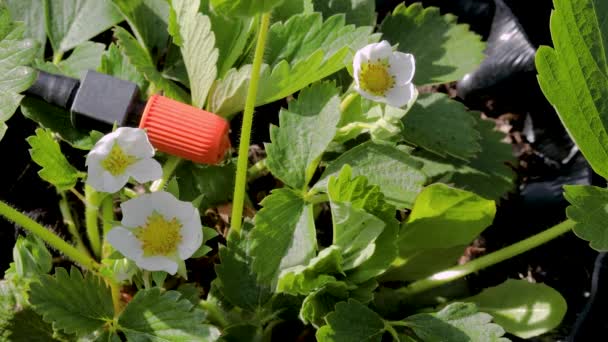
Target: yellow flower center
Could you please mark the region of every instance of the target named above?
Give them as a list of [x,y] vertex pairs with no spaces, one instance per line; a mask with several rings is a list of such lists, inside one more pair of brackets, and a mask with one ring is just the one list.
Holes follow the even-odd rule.
[[167,256],[175,253],[179,244],[182,240],[181,231],[182,224],[175,218],[168,220],[158,212],[154,211],[147,219],[147,221],[145,225],[138,227],[134,230],[135,235],[142,243],[142,248],[144,252],[144,256],[162,255]]
[[136,157],[126,154],[118,144],[115,142],[109,154],[101,163],[102,167],[109,172],[114,176],[122,175],[128,167],[137,161]]
[[392,88],[395,82],[393,77],[389,72],[389,66],[387,62],[380,61],[376,62],[362,63],[359,78],[359,82],[361,89],[371,94],[378,96],[384,96],[388,90]]

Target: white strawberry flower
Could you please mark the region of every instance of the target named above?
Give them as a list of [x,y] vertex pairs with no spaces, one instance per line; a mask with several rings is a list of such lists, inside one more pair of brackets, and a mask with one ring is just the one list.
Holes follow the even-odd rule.
[[198,210],[189,202],[180,201],[168,192],[161,191],[149,193],[122,203],[121,207],[123,215],[121,226],[115,227],[108,232],[106,238],[109,243],[127,258],[134,261],[138,267],[150,271],[164,271],[172,275],[176,273],[181,262],[191,257],[201,245],[203,240],[202,226]]
[[402,107],[411,103],[411,101],[416,99],[418,94],[415,86],[411,83],[415,73],[415,60],[413,55],[396,51],[394,53],[391,46],[387,41],[381,41],[383,42],[370,44],[357,51],[353,60],[353,66],[355,85],[355,89],[364,97],[377,102],[383,102],[395,107]]
[[87,184],[99,191],[111,193],[119,191],[128,181],[130,177],[141,183],[156,180],[162,178],[162,166],[153,158],[155,151],[148,139],[146,132],[139,128],[121,127],[106,135],[99,140],[87,155],[86,163],[88,170]]

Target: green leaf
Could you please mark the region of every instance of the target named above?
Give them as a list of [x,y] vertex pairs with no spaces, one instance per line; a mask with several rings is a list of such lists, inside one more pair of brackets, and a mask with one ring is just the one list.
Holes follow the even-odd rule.
[[257,342],[261,342],[263,338],[263,330],[261,326],[255,324],[247,323],[242,323],[229,326],[222,332],[221,341],[224,342],[240,342],[244,341]]
[[202,211],[203,210],[216,205],[228,202],[232,199],[232,190],[234,186],[236,170],[236,164],[232,160],[227,163],[222,165],[207,165],[187,162],[180,165],[176,172],[179,188],[180,200],[192,201],[202,196],[199,207]]
[[385,328],[384,320],[376,313],[364,305],[352,299],[347,302],[342,302],[337,304],[334,312],[330,314],[326,317],[327,325],[317,330],[316,337],[319,342],[338,342],[342,341],[346,342],[357,341],[381,341]]
[[308,14],[314,12],[313,4],[313,0],[288,0],[290,1],[285,1],[280,5],[274,8],[272,12],[271,20],[275,22],[282,21],[286,21],[293,16],[304,13],[304,14]]
[[30,153],[32,160],[43,168],[38,173],[41,178],[55,186],[60,191],[65,191],[74,187],[79,179],[79,172],[70,164],[62,153],[59,144],[54,140],[51,132],[43,129],[36,129],[36,136],[31,136],[27,138],[27,142],[31,146]]
[[101,61],[98,71],[115,77],[124,80],[137,84],[141,92],[145,92],[148,86],[147,82],[143,76],[130,62],[124,53],[123,54],[113,42],[102,56]]
[[452,185],[458,188],[470,191],[489,199],[499,199],[507,192],[513,189],[514,185],[515,173],[507,164],[515,164],[515,159],[513,155],[511,145],[503,142],[504,134],[495,130],[495,124],[491,121],[477,117],[477,128],[481,136],[482,151],[467,164],[461,160],[450,157],[443,158],[437,155],[424,151],[412,152],[413,158],[424,163],[422,170],[430,178]]
[[497,286],[487,288],[477,295],[462,300],[476,304],[479,310],[492,315],[495,322],[501,326],[508,332],[524,339],[528,339],[545,333],[557,327],[565,316],[567,309],[567,303],[560,293],[545,284],[537,283],[531,283],[525,280],[518,280],[510,279]]
[[44,6],[44,12],[46,23],[46,31],[55,54],[65,52],[103,32],[124,19],[114,6],[110,0],[43,0]]
[[23,26],[16,25],[11,22],[7,8],[0,3],[0,20],[4,20],[0,26],[0,73],[3,77],[0,80],[0,141],[2,138],[7,128],[5,123],[14,113],[17,109],[23,97],[19,93],[27,89],[35,80],[37,74],[33,69],[23,66],[30,64],[34,58],[37,50],[37,44],[31,39],[20,40],[23,34]]
[[[421,278],[455,264],[467,246],[486,228],[492,223],[496,212],[496,207],[494,201],[488,200],[467,191],[456,189],[440,183],[436,183],[425,188],[416,199],[410,215],[399,233],[400,267],[391,271],[389,278],[409,281]],[[436,238],[441,235],[441,239]]]
[[327,284],[321,288],[311,293],[303,300],[299,316],[302,321],[306,324],[310,323],[317,329],[326,324],[325,317],[334,310],[337,303],[347,300],[350,295],[348,287],[345,282],[334,282]]
[[51,105],[40,99],[29,97],[23,100],[21,104],[21,110],[24,116],[38,123],[43,127],[48,129],[58,134],[64,140],[77,149],[90,150],[103,134],[95,131],[88,133],[78,130],[71,125],[69,112],[56,106]]
[[229,235],[226,247],[220,247],[219,254],[221,262],[215,268],[217,275],[217,279],[214,283],[228,302],[235,306],[252,311],[262,307],[270,298],[271,294],[270,287],[257,282],[252,266],[253,261],[251,255],[249,254],[251,241],[249,236],[250,231],[240,237],[235,234]]
[[172,291],[161,293],[160,287],[144,290],[140,289],[118,318],[119,329],[124,333],[128,340],[141,341],[214,341],[218,339],[220,334],[219,330],[212,326],[202,323],[205,317],[204,313],[198,309],[194,308],[193,304],[187,299],[181,298],[180,292]]
[[152,56],[157,56],[163,53],[168,44],[169,35],[167,29],[169,17],[169,6],[166,0],[111,0],[123,16],[124,16],[138,41],[142,42]]
[[509,340],[503,337],[504,331],[498,324],[491,323],[492,317],[488,314],[479,312],[474,304],[466,303],[454,303],[447,306],[440,311],[434,314],[417,314],[406,318],[404,322],[416,333],[417,337],[426,342],[439,342],[443,341],[458,342],[480,341],[489,342],[508,342]]
[[412,108],[402,120],[403,124],[403,138],[408,142],[426,149],[443,157],[447,155],[460,159],[469,160],[482,150],[479,142],[481,138],[479,133],[476,129],[476,120],[461,103],[450,99],[445,94],[436,93],[421,95]]
[[[235,64],[244,52],[250,37],[255,33],[255,22],[253,18],[241,17],[228,17],[217,14],[211,10],[209,0],[203,0],[201,3],[201,11],[208,16],[211,22],[211,27],[216,39],[214,40],[218,51],[217,66],[217,72],[218,78],[223,78],[226,74]],[[272,18],[275,18],[277,12],[273,12]],[[293,2],[289,1],[284,4]]]
[[214,10],[219,13],[228,16],[253,16],[259,13],[269,12],[276,6],[281,4],[284,0],[209,0]]
[[398,255],[397,240],[397,236],[399,228],[399,223],[395,217],[395,207],[387,203],[378,186],[374,185],[368,185],[366,176],[358,176],[351,179],[352,173],[350,166],[345,165],[342,169],[338,177],[332,177],[328,184],[328,193],[332,202],[340,202],[351,203],[353,208],[362,209],[378,218],[382,220],[384,224],[384,228],[382,232],[374,241],[375,249],[372,256],[355,269],[348,272],[348,279],[353,282],[358,283],[364,282],[386,271]]
[[440,15],[439,8],[434,7],[424,8],[419,2],[406,7],[403,3],[396,7],[391,15],[387,16],[382,23],[381,28],[383,38],[394,44],[398,44],[398,51],[414,54],[416,61],[416,74],[414,78],[414,84],[421,85],[443,83],[457,80],[475,69],[485,57],[484,52],[485,44],[481,41],[481,37],[469,30],[467,25],[457,23],[457,18],[450,14]]
[[15,21],[24,22],[25,31],[24,36],[29,38],[33,38],[38,44],[38,48],[37,57],[43,57],[45,44],[47,39],[45,29],[45,21],[41,19],[41,13],[43,13],[43,3],[39,0],[6,0],[6,4],[10,13],[10,17]]
[[336,278],[330,274],[339,274],[343,273],[341,265],[342,259],[340,248],[337,246],[331,246],[323,250],[306,265],[295,266],[282,271],[279,277],[276,292],[284,292],[295,295],[302,294],[306,295],[313,291],[318,289],[329,283],[335,282]]
[[94,70],[98,68],[101,62],[102,55],[106,46],[100,43],[95,43],[87,41],[77,46],[67,59],[61,61],[57,64],[55,64],[48,62],[43,63],[39,60],[36,61],[36,67],[47,72],[55,74],[62,74],[74,78],[81,78],[83,72],[87,70]]
[[[350,62],[355,50],[379,39],[379,35],[373,35],[371,26],[356,28],[352,25],[345,25],[344,15],[336,15],[323,22],[320,12],[291,17],[286,23],[275,23],[270,28],[267,51],[260,75],[260,84],[255,105],[261,105],[281,99],[297,91],[342,69]],[[222,80],[217,82],[209,99],[210,110],[228,118],[243,109],[251,71],[251,65],[246,65],[238,69],[231,69]]]
[[387,202],[400,208],[409,207],[413,204],[414,199],[421,190],[427,178],[420,170],[423,164],[413,159],[406,153],[393,146],[370,142],[366,142],[351,149],[330,163],[322,175],[320,181],[314,185],[314,189],[320,191],[325,188],[330,176],[338,174],[344,165],[351,165],[353,176],[362,175],[366,176],[370,184],[378,185]]
[[318,83],[302,90],[296,101],[291,101],[287,110],[281,110],[279,115],[280,127],[273,126],[269,129],[272,143],[265,144],[267,155],[266,164],[273,175],[291,187],[299,189],[306,188],[315,171],[321,156],[333,138],[336,132],[336,126],[340,118],[340,101],[338,95],[338,89],[331,83]]
[[70,334],[85,335],[93,332],[112,320],[114,312],[112,302],[110,288],[106,286],[102,279],[89,272],[83,277],[78,269],[72,268],[69,275],[64,268],[56,268],[54,276],[43,275],[38,282],[31,284],[30,301],[35,310],[42,315],[45,321],[52,322],[54,327]]
[[382,232],[385,225],[382,220],[368,213],[361,209],[355,208],[349,203],[345,203],[330,201],[333,225],[333,244],[339,248],[343,254],[343,266],[344,270],[349,270],[357,267],[370,258],[374,253],[376,248],[375,241]]
[[313,0],[315,11],[322,12],[324,17],[327,18],[333,15],[343,13],[346,17],[346,22],[349,24],[353,24],[357,26],[373,26],[376,24],[375,1],[373,0]]
[[36,279],[39,275],[50,273],[52,266],[52,256],[41,239],[34,235],[29,235],[25,237],[19,236],[13,248],[13,257],[16,273],[22,278]]
[[608,45],[608,8],[606,2],[599,0],[584,0],[575,2],[560,0],[554,0],[554,9],[552,13],[550,25],[554,48],[544,46],[539,49],[536,56],[539,83],[543,92],[549,101],[556,109],[566,129],[596,173],[608,179],[608,112],[605,108],[608,104],[608,57],[606,49]]
[[591,186],[584,186],[568,185],[564,187],[565,191],[564,196],[571,205],[566,210],[567,217],[577,223],[573,229],[575,234],[582,239],[589,241],[592,248],[600,251],[604,251],[608,250],[608,230],[606,230],[605,222],[608,217],[608,208],[605,206],[608,201],[608,189]]
[[307,204],[298,194],[291,190],[283,188],[275,190],[261,202],[263,208],[255,215],[255,227],[251,233],[251,255],[253,259],[253,269],[260,281],[269,282],[283,270],[298,265],[304,265],[314,257],[317,248],[316,235],[312,204]]
[[133,36],[121,27],[116,27],[114,33],[121,51],[127,56],[130,62],[137,70],[139,72],[145,76],[148,81],[164,91],[166,96],[185,103],[189,103],[190,102],[188,94],[173,82],[163,77],[161,73],[157,70],[147,50],[139,44]]
[[192,105],[201,109],[205,103],[206,98],[210,88],[217,76],[217,70],[216,63],[218,59],[218,51],[215,47],[215,36],[211,28],[211,23],[209,17],[198,12],[199,8],[200,2],[187,0],[172,0],[172,18],[175,18],[176,32],[170,32],[174,38],[174,42],[181,47],[182,54],[188,73],[192,96]]

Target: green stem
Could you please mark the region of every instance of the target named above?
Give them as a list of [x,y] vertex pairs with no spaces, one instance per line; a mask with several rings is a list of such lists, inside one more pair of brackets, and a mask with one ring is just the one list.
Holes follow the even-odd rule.
[[252,166],[247,170],[247,181],[250,182],[259,178],[265,175],[268,171],[266,163],[266,159],[262,159]]
[[99,207],[101,202],[101,194],[89,185],[85,185],[85,217],[86,231],[94,256],[99,257],[101,253],[101,239],[99,231],[98,220]]
[[114,311],[114,317],[115,319],[119,317],[119,316],[122,311],[123,307],[121,299],[121,286],[113,280],[109,279],[105,278],[109,283],[111,289],[111,293]]
[[68,203],[67,197],[65,191],[59,191],[61,198],[59,202],[59,207],[63,220],[63,221],[72,237],[73,241],[75,242],[78,249],[82,252],[88,254],[87,249],[82,240],[77,227],[75,221],[73,217],[71,208]]
[[313,204],[317,204],[324,203],[329,201],[329,197],[328,194],[315,194],[313,195],[309,195],[305,196],[305,200],[309,203]]
[[359,94],[354,92],[349,94],[342,100],[342,101],[340,105],[340,112],[342,113],[347,110],[355,99],[357,98]]
[[59,51],[53,55],[52,63],[56,65],[58,65],[61,61],[63,57],[63,52]]
[[163,189],[166,184],[172,176],[182,160],[181,158],[174,156],[169,156],[165,162],[163,166],[163,174],[162,178],[152,183],[150,187],[150,192],[155,192]]
[[40,238],[53,248],[59,251],[72,260],[80,264],[89,270],[96,271],[99,267],[95,260],[71,245],[32,219],[11,207],[2,201],[0,201],[0,215],[17,224]]
[[424,279],[416,281],[401,289],[397,290],[400,294],[409,297],[418,294],[439,286],[455,280],[518,255],[545,243],[569,231],[574,227],[575,223],[571,220],[567,220],[531,237],[499,250],[474,260],[462,265],[456,266],[434,274]]
[[199,307],[205,311],[210,322],[222,329],[228,326],[229,324],[220,309],[213,303],[202,299],[199,303]]
[[270,13],[264,13],[261,18],[250,80],[243,117],[239,147],[237,166],[237,172],[235,182],[231,220],[232,229],[240,235],[245,197],[246,184],[247,180],[248,156],[248,150],[250,142],[253,118],[253,114],[256,101],[260,72],[263,61],[265,45],[270,21]]
[[103,200],[101,204],[102,218],[102,229],[104,236],[102,248],[102,258],[106,258],[110,256],[113,250],[112,246],[106,241],[105,237],[108,232],[113,228],[114,217],[113,204],[113,196],[109,195]]

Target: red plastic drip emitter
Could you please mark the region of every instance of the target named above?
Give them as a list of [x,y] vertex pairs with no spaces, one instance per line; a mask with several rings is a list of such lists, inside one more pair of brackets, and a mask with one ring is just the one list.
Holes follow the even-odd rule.
[[114,125],[123,126],[138,126],[146,130],[151,144],[160,151],[199,163],[215,164],[221,161],[230,147],[228,135],[229,122],[217,115],[159,95],[154,95],[144,104],[139,101],[139,90],[136,84],[107,75],[90,70],[79,80],[59,75],[55,75],[40,71],[35,83],[25,93],[39,97],[52,104],[68,109],[72,125],[77,128],[107,132],[111,131]]

